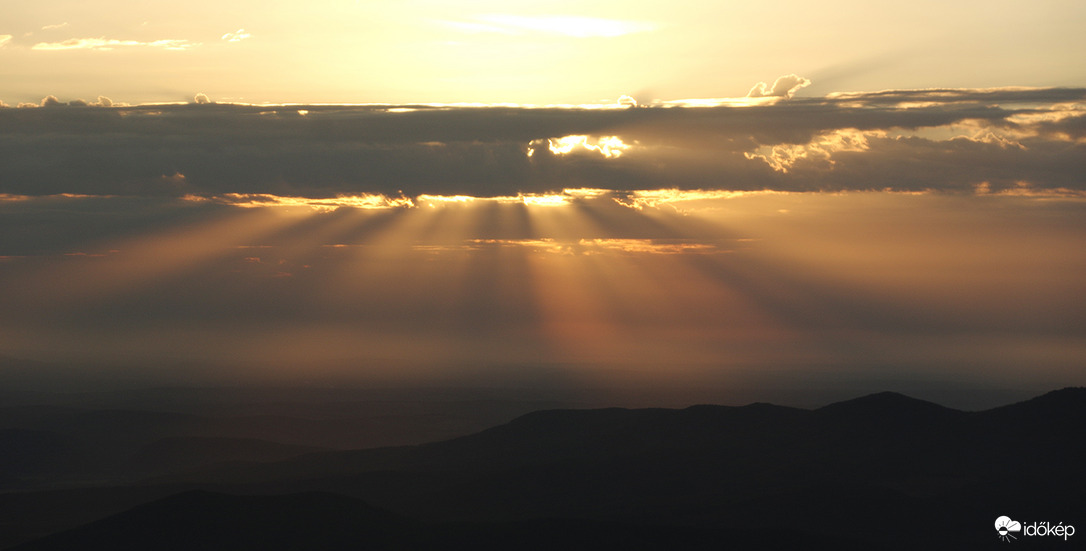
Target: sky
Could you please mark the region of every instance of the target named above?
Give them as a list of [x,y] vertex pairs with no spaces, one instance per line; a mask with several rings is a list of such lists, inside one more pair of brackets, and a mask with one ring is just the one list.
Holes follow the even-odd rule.
[[1086,69],[1082,2],[791,2],[551,3],[526,7],[494,2],[50,2],[6,6],[0,35],[0,357],[51,364],[58,385],[71,374],[160,384],[294,382],[659,389],[696,395],[739,388],[897,390],[935,387],[1048,389],[1086,383]]
[[7,2],[0,26],[0,100],[15,105],[53,95],[64,101],[105,97],[128,103],[187,101],[200,92],[215,100],[252,103],[507,102],[522,104],[590,103],[627,94],[641,101],[743,96],[755,83],[794,73],[813,80],[809,94],[930,87],[1080,86],[1086,78],[1080,54],[1086,50],[1086,37],[1080,32],[1086,9],[1078,0],[917,1],[905,3],[861,0],[732,2],[677,0],[665,3],[624,0],[590,2],[561,0],[527,5],[495,1],[440,2],[432,0],[186,1],[101,0],[94,2],[44,0],[28,3]]

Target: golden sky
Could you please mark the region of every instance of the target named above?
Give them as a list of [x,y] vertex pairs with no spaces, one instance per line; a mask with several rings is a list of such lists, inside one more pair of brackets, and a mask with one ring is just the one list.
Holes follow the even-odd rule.
[[1086,383],[1081,366],[1086,346],[1086,68],[1082,2],[670,2],[554,2],[528,7],[500,2],[141,2],[135,1],[13,3],[0,25],[0,356],[46,361],[95,374],[152,382],[325,381],[706,389],[779,387],[884,390],[908,386],[1049,388]]
[[117,102],[187,101],[200,92],[219,102],[280,103],[439,102],[590,103],[629,94],[640,101],[743,96],[755,83],[794,73],[814,81],[806,93],[929,87],[1076,86],[1086,79],[1080,53],[1086,50],[1081,24],[1086,20],[1086,6],[1076,0],[871,2],[858,0],[734,2],[680,0],[666,3],[629,1],[518,3],[488,1],[445,3],[433,0],[183,1],[102,0],[96,3],[45,0],[6,5],[0,27],[0,99],[12,105],[54,95],[64,101],[105,96]]

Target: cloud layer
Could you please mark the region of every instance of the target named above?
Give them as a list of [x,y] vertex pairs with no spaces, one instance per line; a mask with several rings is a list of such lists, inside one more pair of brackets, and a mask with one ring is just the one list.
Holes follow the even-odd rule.
[[[807,80],[791,74],[754,90],[783,101],[746,106],[680,107],[653,105],[615,109],[435,106],[429,105],[312,106],[260,106],[204,103],[202,93],[195,104],[109,107],[109,103],[64,102],[51,96],[41,104],[52,109],[1,109],[0,122],[11,130],[0,136],[0,194],[30,195],[218,196],[229,193],[329,197],[343,194],[512,196],[574,188],[606,189],[621,192],[662,189],[767,190],[796,191],[878,190],[1013,193],[1080,193],[1086,191],[1086,89],[991,89],[899,90],[808,98],[789,97]],[[553,145],[575,142],[594,146],[564,148]]]

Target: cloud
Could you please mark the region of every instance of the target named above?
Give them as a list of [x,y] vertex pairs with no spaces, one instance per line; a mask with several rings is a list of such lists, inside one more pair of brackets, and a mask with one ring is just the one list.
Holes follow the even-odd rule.
[[12,40],[13,36],[9,34],[0,34],[0,48],[6,47]]
[[45,25],[41,27],[41,30],[50,30],[64,28],[69,26],[69,22],[61,22],[63,23],[55,24]]
[[239,29],[234,32],[230,32],[222,35],[221,40],[229,42],[239,42],[246,39],[251,38],[251,34],[245,31],[245,29]]
[[[0,111],[0,124],[19,131],[0,135],[0,193],[23,195],[61,194],[223,197],[230,194],[318,198],[365,195],[390,197],[447,196],[500,197],[554,193],[569,188],[591,188],[626,193],[642,190],[801,191],[879,190],[1010,193],[1086,194],[1081,162],[1086,156],[1086,88],[971,90],[906,90],[801,98],[770,104],[695,108],[646,105],[632,109],[522,108],[518,107],[266,105],[215,104],[203,93],[184,105],[116,106],[111,109],[9,109]],[[162,185],[162,175],[185,174],[184,188]],[[41,106],[65,105],[54,98]]]
[[19,108],[24,108],[47,107],[51,108],[68,107],[102,107],[125,106],[128,104],[115,104],[110,98],[103,96],[98,96],[96,101],[92,102],[79,98],[64,102],[54,95],[48,95],[42,99],[39,103],[31,103],[25,102],[17,104]]
[[764,82],[758,83],[748,92],[747,97],[757,98],[762,97],[776,97],[791,98],[800,89],[810,85],[812,81],[794,74],[791,74],[778,77],[771,88]]
[[63,50],[76,50],[83,49],[88,50],[109,51],[119,48],[159,48],[167,50],[178,51],[188,50],[199,46],[202,44],[180,39],[164,39],[147,42],[132,40],[124,40],[100,38],[72,38],[59,42],[42,42],[34,45],[31,49],[48,51]]
[[247,194],[229,193],[221,196],[210,197],[186,196],[186,200],[196,202],[210,201],[216,203],[248,208],[277,207],[306,207],[318,211],[329,211],[344,207],[359,209],[384,209],[408,207],[412,207],[416,204],[410,198],[402,197],[390,197],[379,194],[364,194],[351,196],[341,195],[330,198],[286,197],[267,194]]
[[[616,158],[631,147],[624,143],[617,136],[593,137],[582,135],[571,135],[546,140],[547,149],[555,155],[577,154],[587,152],[598,154],[606,158]],[[535,141],[530,144],[528,156],[533,156],[541,149],[542,141]]]

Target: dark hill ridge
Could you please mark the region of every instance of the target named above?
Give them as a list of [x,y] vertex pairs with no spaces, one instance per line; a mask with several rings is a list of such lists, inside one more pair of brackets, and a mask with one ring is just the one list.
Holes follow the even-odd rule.
[[4,389],[0,388],[0,443],[11,443],[0,447],[0,469],[0,492],[41,490],[90,485],[118,485],[230,460],[272,461],[321,449],[365,449],[438,441],[477,432],[533,410],[558,404],[521,398],[487,399],[488,394],[471,391],[442,392],[412,389],[397,391],[303,388],[293,391],[283,388],[169,389],[40,396],[41,402],[16,401],[19,405],[6,405]]
[[844,416],[907,416],[911,417],[924,416],[946,416],[964,413],[959,411],[930,402],[913,398],[894,392],[883,392],[835,403],[822,407],[818,411]]
[[[814,459],[812,467],[822,468],[878,460],[880,465],[866,465],[861,471],[955,470],[971,463],[994,470],[1016,466],[1045,467],[1030,458],[1040,451],[1005,445],[1016,440],[1034,441],[1037,434],[1052,435],[1086,428],[1086,388],[1068,388],[1024,402],[981,412],[963,412],[893,393],[880,393],[811,410],[760,404],[739,407],[700,405],[682,409],[649,409],[545,410],[524,415],[506,424],[453,440],[418,446],[308,454],[284,462],[257,464],[241,463],[227,464],[178,477],[169,477],[155,482],[256,483],[353,475],[382,471],[463,472],[508,471],[555,463],[596,463],[612,461],[647,461],[654,457],[682,456],[708,470],[711,461],[724,468],[749,459],[768,466],[784,457]],[[1059,442],[1052,454],[1077,454],[1078,447]],[[980,456],[992,451],[991,461]]]
[[992,537],[992,522],[1000,513],[1086,525],[1086,493],[1086,447],[1076,435],[1086,434],[1086,388],[1063,389],[1020,403],[981,412],[962,412],[893,393],[882,393],[811,410],[756,404],[742,407],[695,406],[680,410],[658,409],[546,410],[469,436],[420,446],[316,453],[274,463],[236,462],[147,483],[141,491],[175,492],[178,485],[239,494],[269,494],[319,491],[349,496],[421,522],[528,522],[550,518],[763,533],[789,529],[811,536],[863,541],[874,547],[973,548]]
[[1082,406],[1083,402],[1086,398],[1086,387],[1069,387],[1056,390],[1028,400],[992,409],[985,413],[1024,416],[1070,415],[1076,415],[1080,416],[1086,414]]

